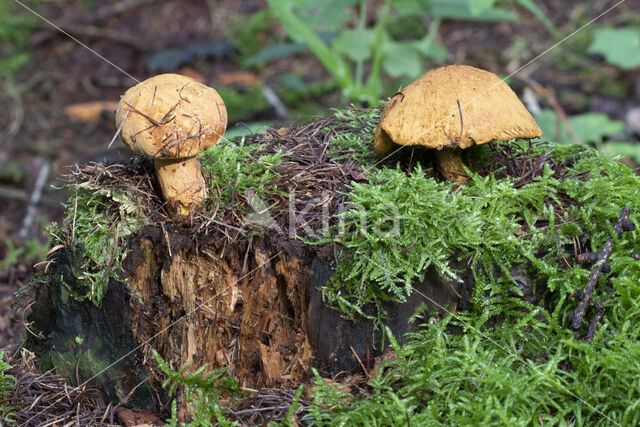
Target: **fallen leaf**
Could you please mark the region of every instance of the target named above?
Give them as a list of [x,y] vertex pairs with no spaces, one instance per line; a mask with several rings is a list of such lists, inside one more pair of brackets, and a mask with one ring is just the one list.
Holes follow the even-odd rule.
[[106,113],[112,114],[116,110],[118,102],[116,101],[94,101],[83,103],[73,104],[65,107],[64,112],[67,116],[74,120],[82,122],[96,122]]
[[181,67],[178,71],[178,74],[186,76],[191,78],[201,83],[205,84],[207,80],[207,78],[201,73],[195,69],[191,67],[187,66],[183,66],[185,67]]
[[371,375],[375,375],[383,363],[390,360],[397,360],[397,356],[396,352],[392,349],[388,347],[387,347],[383,353],[383,354],[379,356],[374,358],[374,367]]
[[150,411],[145,409],[135,411],[127,408],[124,408],[117,411],[118,417],[123,424],[127,427],[157,426],[165,425],[163,424],[165,423]]
[[247,72],[230,72],[228,73],[221,73],[216,76],[216,80],[220,83],[227,86],[255,86],[258,82],[258,78],[255,74]]

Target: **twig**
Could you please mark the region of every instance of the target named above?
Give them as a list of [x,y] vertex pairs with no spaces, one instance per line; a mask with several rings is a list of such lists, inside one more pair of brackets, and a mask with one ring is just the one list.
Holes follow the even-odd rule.
[[554,110],[556,114],[562,121],[573,142],[578,143],[580,142],[575,131],[569,121],[567,114],[561,106],[555,95],[551,90],[547,89],[530,77],[523,75],[517,75],[516,77],[529,85],[537,92],[546,99]]
[[366,376],[369,377],[369,374],[365,366],[356,352],[352,346],[349,346],[351,351],[355,357],[363,371]]
[[113,137],[109,143],[107,147],[109,149],[121,132],[128,115],[131,110],[127,110],[116,132]]
[[605,310],[604,304],[598,301],[594,302],[594,307],[596,311],[596,314],[590,323],[588,328],[588,332],[586,338],[587,343],[591,343],[595,335],[596,330],[597,326],[603,315]]
[[277,114],[280,119],[288,119],[289,115],[288,111],[285,105],[271,88],[265,84],[262,87],[262,93],[265,98],[269,104],[273,107]]
[[27,237],[34,220],[36,211],[36,206],[40,200],[42,194],[42,190],[47,181],[51,166],[49,161],[46,160],[40,169],[33,191],[31,195],[22,227],[18,233],[19,237],[23,238]]
[[[605,265],[608,261],[614,246],[614,240],[611,236],[604,245],[602,251],[598,253],[598,258],[588,280],[587,284],[582,293],[579,304],[575,310],[569,314],[569,319],[572,327],[576,332],[581,326],[585,311],[591,299],[592,294]],[[629,206],[625,206],[621,211],[618,222],[614,225],[613,229],[618,239],[624,231],[631,231],[635,229],[634,223],[628,219],[631,211]]]

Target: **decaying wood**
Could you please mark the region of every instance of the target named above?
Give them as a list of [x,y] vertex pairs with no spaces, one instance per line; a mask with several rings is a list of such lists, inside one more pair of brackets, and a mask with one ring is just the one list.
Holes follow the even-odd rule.
[[[101,307],[69,299],[67,290],[81,285],[74,268],[82,248],[69,238],[64,247],[54,252],[46,286],[40,287],[32,321],[41,335],[30,339],[30,346],[40,354],[58,358],[56,368],[75,384],[97,385],[114,403],[126,397],[137,407],[152,407],[159,413],[166,413],[171,398],[161,386],[164,378],[151,354],[153,348],[175,369],[189,363],[188,373],[206,365],[208,370],[226,366],[243,388],[256,390],[293,388],[310,379],[311,365],[328,378],[344,370],[368,374],[374,371],[376,357],[382,353],[385,336],[366,319],[345,319],[324,305],[319,290],[332,276],[339,247],[303,245],[297,237],[315,233],[319,235],[337,223],[337,214],[345,208],[349,182],[366,180],[367,174],[350,156],[327,156],[327,142],[343,124],[329,117],[291,129],[270,129],[250,142],[267,142],[258,154],[290,153],[275,167],[278,179],[266,186],[267,199],[259,206],[269,207],[271,223],[260,223],[260,218],[247,214],[256,207],[255,195],[233,192],[234,210],[211,205],[185,222],[173,222],[159,198],[151,163],[139,159],[124,165],[93,164],[73,171],[72,181],[83,188],[107,188],[130,195],[143,210],[149,224],[119,242],[127,253],[122,267],[123,280],[111,280]],[[455,309],[459,301],[468,299],[474,277],[465,261],[454,267],[462,271],[460,283],[443,282],[434,271],[428,271],[423,282],[415,284],[416,291],[405,304],[389,304],[384,307],[390,317],[386,324],[399,339],[411,328],[409,319],[425,301],[430,312]],[[503,173],[520,179],[515,185],[523,185],[541,174],[546,163],[560,176],[563,168],[546,154],[521,159],[508,152],[495,164],[508,166]],[[275,414],[287,412],[274,397],[271,407]],[[238,420],[249,414],[254,404],[238,411]],[[295,199],[286,199],[277,189],[296,194]],[[375,128],[375,123],[362,122],[363,127]]]
[[[348,183],[366,179],[366,172],[348,155],[335,160],[326,155],[328,140],[345,125],[332,117],[288,129],[268,129],[266,135],[253,137],[262,147],[256,155],[289,152],[277,166],[277,181],[267,185],[268,200],[259,200],[250,193],[233,192],[234,209],[210,206],[186,222],[175,222],[166,212],[159,197],[151,163],[137,159],[129,164],[106,165],[94,164],[73,170],[70,181],[81,188],[107,188],[127,195],[143,208],[150,225],[119,241],[127,255],[123,262],[122,281],[111,280],[106,295],[99,308],[88,302],[77,302],[67,296],[68,289],[84,286],[78,278],[76,263],[83,249],[74,242],[72,229],[65,243],[52,254],[47,286],[39,288],[32,321],[41,338],[32,337],[30,347],[49,358],[60,373],[76,384],[106,384],[101,388],[114,403],[130,394],[130,403],[166,412],[170,399],[161,385],[164,378],[151,354],[154,349],[175,369],[187,364],[189,373],[207,364],[207,369],[227,367],[242,387],[253,389],[294,387],[310,379],[310,366],[329,376],[338,372],[373,368],[373,360],[382,350],[383,335],[366,319],[345,320],[324,305],[318,291],[332,275],[338,250],[332,245],[304,246],[297,236],[321,235],[337,222],[337,214],[344,209]],[[389,326],[400,337],[407,331],[409,318],[423,300],[418,294],[405,305],[389,305]],[[456,297],[438,281],[417,285],[442,305],[452,305]],[[249,213],[269,206],[269,223]],[[286,199],[276,187],[296,196]],[[375,123],[361,123],[372,130]]]

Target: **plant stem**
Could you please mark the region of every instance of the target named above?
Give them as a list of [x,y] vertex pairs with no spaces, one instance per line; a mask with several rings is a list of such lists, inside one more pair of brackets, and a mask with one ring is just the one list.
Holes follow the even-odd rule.
[[353,87],[353,81],[350,68],[337,53],[333,52],[313,30],[293,13],[291,2],[284,0],[267,0],[271,9],[280,21],[283,27],[291,38],[299,42],[306,43],[315,55],[336,80],[343,90]]
[[[361,32],[365,30],[366,26],[366,10],[367,0],[361,0],[359,7],[359,23],[358,27]],[[360,59],[356,63],[355,77],[356,87],[361,89],[363,81],[363,66],[364,60]]]
[[366,87],[362,94],[366,101],[373,104],[379,99],[379,95],[381,91],[381,78],[380,74],[383,54],[382,46],[388,18],[390,12],[391,0],[386,0],[380,11],[376,28],[376,35],[374,45],[373,58],[371,70],[366,85]]

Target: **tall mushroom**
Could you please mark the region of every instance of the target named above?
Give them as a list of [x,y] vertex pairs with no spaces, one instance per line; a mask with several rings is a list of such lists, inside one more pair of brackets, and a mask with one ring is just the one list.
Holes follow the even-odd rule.
[[162,74],[148,79],[127,90],[121,98],[116,111],[116,126],[121,129],[121,141],[135,152],[153,158],[159,184],[170,211],[180,216],[186,216],[203,201],[207,194],[206,187],[199,163],[195,156],[219,142],[225,131],[227,123],[227,115],[224,102],[215,89],[202,84],[188,77],[174,74]]
[[482,144],[494,140],[507,140],[515,138],[531,139],[542,136],[542,132],[530,114],[507,84],[493,73],[469,66],[452,65],[431,70],[393,96],[384,109],[374,139],[374,151],[382,156],[392,150],[393,143],[409,146],[418,145],[436,149],[436,167],[450,181],[465,181],[468,177],[460,165],[462,161],[460,150],[476,144]]

